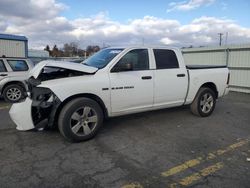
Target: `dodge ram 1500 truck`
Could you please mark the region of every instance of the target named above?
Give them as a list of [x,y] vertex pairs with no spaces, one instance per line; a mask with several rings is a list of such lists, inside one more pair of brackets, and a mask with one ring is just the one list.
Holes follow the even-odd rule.
[[185,105],[189,105],[193,114],[203,117],[209,116],[213,111],[215,107],[217,98],[221,97],[228,93],[229,72],[226,66],[185,66],[181,51],[176,48],[156,47],[150,47],[142,46],[140,47],[127,47],[107,48],[102,50],[89,58],[80,64],[76,64],[68,62],[44,61],[35,66],[30,72],[30,76],[27,81],[28,87],[27,98],[22,102],[13,104],[10,110],[10,115],[12,119],[16,124],[18,130],[26,130],[48,126],[48,127],[58,125],[60,133],[67,139],[74,142],[88,140],[96,135],[102,124],[104,118],[153,110]]

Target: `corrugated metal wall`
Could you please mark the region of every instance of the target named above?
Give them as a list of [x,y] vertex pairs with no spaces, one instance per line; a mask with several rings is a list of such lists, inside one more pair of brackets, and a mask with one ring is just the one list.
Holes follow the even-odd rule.
[[24,57],[22,58],[26,57],[25,46],[25,42],[23,41],[7,40],[0,39],[0,56],[6,55],[4,56],[9,57]]
[[183,49],[183,54],[186,65],[196,65],[200,64],[209,65],[228,65],[230,72],[230,90],[250,93],[250,44],[246,45],[234,45],[222,47],[215,47],[213,48],[209,47],[197,48],[193,48]]

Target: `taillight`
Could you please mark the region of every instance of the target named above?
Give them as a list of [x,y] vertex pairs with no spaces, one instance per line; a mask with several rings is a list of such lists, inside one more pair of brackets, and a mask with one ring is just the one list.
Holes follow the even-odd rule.
[[230,77],[230,73],[228,73],[227,81],[227,85],[229,85]]

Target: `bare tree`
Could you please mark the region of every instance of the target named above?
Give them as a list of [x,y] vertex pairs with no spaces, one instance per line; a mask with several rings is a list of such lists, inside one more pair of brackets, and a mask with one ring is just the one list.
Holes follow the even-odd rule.
[[87,45],[86,51],[88,55],[92,55],[94,53],[98,52],[100,49],[100,47],[96,45],[97,46],[93,46],[89,45],[88,47]]
[[71,43],[66,43],[64,44],[62,49],[59,49],[55,44],[52,50],[50,48],[48,44],[44,49],[50,53],[50,56],[57,57],[71,57],[78,56],[85,57],[87,54],[87,56],[97,52],[100,50],[100,47],[96,45],[97,46],[91,45],[87,46],[86,50],[79,48],[78,44],[74,42],[69,42]]
[[50,56],[51,56],[51,51],[49,45],[48,45],[43,49],[46,51],[48,51]]
[[51,52],[51,56],[54,57],[59,57],[59,50],[57,46],[58,45],[54,45],[54,46]]

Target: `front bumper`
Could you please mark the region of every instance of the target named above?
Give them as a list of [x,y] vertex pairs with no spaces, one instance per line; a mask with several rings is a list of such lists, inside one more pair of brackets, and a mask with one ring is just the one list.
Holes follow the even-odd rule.
[[19,130],[25,131],[26,130],[30,130],[35,128],[32,118],[32,100],[28,97],[22,102],[13,104],[9,112],[11,118],[17,126],[16,129]]
[[25,101],[18,103],[13,104],[9,112],[11,118],[17,126],[18,131],[19,130],[30,130],[36,128],[54,127],[55,121],[56,113],[61,102],[53,92],[47,88],[33,88],[32,93],[29,97],[26,97]]

